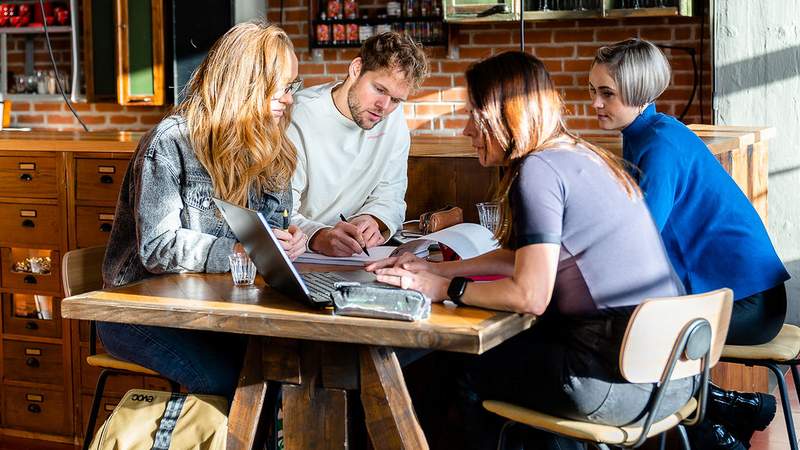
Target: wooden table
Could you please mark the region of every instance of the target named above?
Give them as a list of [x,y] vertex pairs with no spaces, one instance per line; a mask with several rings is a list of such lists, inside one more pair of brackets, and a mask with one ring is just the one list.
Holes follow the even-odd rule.
[[232,285],[229,274],[182,274],[158,276],[115,289],[91,292],[62,300],[62,316],[67,318],[229,332],[251,335],[250,343],[229,417],[228,449],[250,449],[256,441],[257,426],[268,388],[283,382],[285,443],[287,449],[326,448],[348,449],[348,402],[353,403],[353,393],[359,392],[368,433],[374,449],[427,449],[428,445],[414,412],[396,354],[396,347],[431,349],[480,354],[531,326],[535,317],[473,308],[434,304],[429,320],[411,323],[396,321],[338,316],[327,310],[316,310],[286,297],[265,285],[259,276],[254,287],[240,288]]

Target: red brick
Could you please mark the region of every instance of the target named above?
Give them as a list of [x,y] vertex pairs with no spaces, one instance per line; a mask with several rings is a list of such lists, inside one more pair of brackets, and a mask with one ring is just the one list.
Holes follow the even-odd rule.
[[94,106],[96,111],[101,112],[118,112],[124,110],[124,107],[115,103],[95,103]]
[[335,75],[339,75],[343,76],[347,75],[350,63],[348,62],[334,63],[330,63],[330,62],[325,64],[327,74],[337,76]]
[[294,46],[297,51],[302,51],[308,48],[309,47],[308,42],[308,37],[304,35],[300,35],[302,36],[295,36],[291,38],[292,41]]
[[441,104],[417,104],[415,107],[415,113],[416,117],[435,116],[447,115],[451,114],[453,108],[451,105]]
[[92,111],[92,103],[73,103],[72,105],[75,110],[79,112],[85,112]]
[[281,25],[285,32],[291,36],[294,35],[298,35],[303,34],[303,28],[300,23],[284,23],[286,24]]
[[535,22],[535,27],[538,29],[564,28],[568,28],[570,29],[575,28],[576,24],[575,20],[548,20],[546,21],[539,21]]
[[672,41],[672,29],[668,28],[658,28],[640,27],[640,36],[641,38],[653,41]]
[[637,25],[648,26],[663,25],[667,23],[666,17],[631,17],[623,19],[621,25],[630,27],[631,26],[639,26]]
[[61,108],[61,103],[35,103],[33,104],[35,112],[36,111],[59,111],[63,108]]
[[426,79],[423,86],[428,87],[451,87],[452,83],[451,76],[445,75],[440,75],[438,76],[431,76]]
[[468,47],[464,47],[462,46],[459,50],[460,59],[482,59],[492,54],[492,48]]
[[105,115],[80,115],[81,119],[85,124],[90,125],[104,125],[107,119]]
[[601,45],[593,44],[589,44],[587,45],[579,45],[577,49],[577,57],[585,57],[594,58],[597,52]]
[[329,76],[314,76],[310,77],[304,77],[304,87],[310,87],[330,82],[335,81],[336,78]]
[[336,51],[337,55],[336,59],[340,61],[344,61],[349,62],[351,61],[359,55],[359,49],[342,49]]
[[500,31],[485,31],[472,34],[471,39],[471,44],[484,45],[496,45],[511,44],[511,34],[506,31],[502,30]]
[[164,115],[162,114],[148,114],[146,115],[142,115],[139,119],[141,124],[145,125],[149,125],[151,126],[156,124],[162,120]]
[[409,96],[409,101],[414,102],[438,102],[440,99],[439,90],[422,89],[414,93]]
[[583,118],[567,118],[566,120],[568,129],[584,130],[589,129],[594,129],[598,127],[596,119],[594,120]]
[[453,78],[453,86],[458,87],[465,87],[467,83],[466,82],[465,76],[461,75],[454,75]]
[[462,130],[466,126],[467,120],[466,118],[442,118],[442,129],[449,129]]
[[27,102],[21,101],[14,101],[10,104],[12,104],[12,112],[23,111],[29,111],[31,108],[31,104]]
[[548,72],[553,73],[562,72],[563,70],[562,59],[543,59],[542,62],[544,63],[545,67],[548,71]]
[[560,88],[559,90],[566,101],[585,101],[589,99],[589,94],[588,89],[584,88],[576,87],[571,87],[567,88]]
[[563,87],[566,86],[574,86],[574,75],[552,75],[551,78],[555,86]]
[[[553,32],[550,30],[532,30],[525,29],[525,44],[547,44],[552,42],[552,36]],[[517,44],[519,43],[519,36],[518,32],[513,34],[512,35],[512,43]]]
[[19,114],[12,116],[16,121],[23,124],[39,124],[44,123],[44,115]]
[[462,87],[455,87],[445,90],[441,91],[442,101],[450,101],[465,102],[467,99],[467,95],[466,88]]
[[407,124],[410,130],[432,130],[432,119],[406,119]]
[[133,115],[112,115],[110,118],[110,124],[132,124],[137,122],[137,117]]
[[304,63],[299,65],[298,70],[299,75],[320,75],[325,73],[325,64]]
[[590,70],[592,59],[588,59],[582,60],[575,59],[573,60],[564,60],[564,72],[588,72]]
[[553,41],[557,44],[572,42],[591,42],[594,38],[594,30],[574,30],[555,30],[553,33]]
[[691,93],[691,88],[678,87],[674,87],[666,90],[659,98],[662,100],[683,100],[688,99]]
[[304,9],[290,10],[284,10],[284,22],[296,22],[307,21],[309,17],[307,9],[303,8]]
[[72,124],[76,121],[72,115],[60,114],[51,114],[46,116],[47,124]]
[[443,73],[464,73],[466,70],[472,63],[471,61],[442,61],[440,64],[440,71]]
[[534,46],[534,53],[537,57],[542,58],[567,58],[574,57],[575,51],[575,47],[570,45],[571,46],[561,46],[557,47],[543,46]]

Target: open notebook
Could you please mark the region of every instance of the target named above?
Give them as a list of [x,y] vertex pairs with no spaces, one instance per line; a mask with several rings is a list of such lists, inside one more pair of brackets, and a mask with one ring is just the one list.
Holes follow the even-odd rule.
[[407,242],[398,247],[388,246],[377,246],[369,249],[371,257],[363,253],[347,257],[331,257],[312,252],[306,252],[295,261],[301,263],[344,265],[363,265],[405,252],[412,252],[421,257],[428,256],[428,248],[431,244],[440,243],[445,244],[463,259],[471,258],[488,252],[498,247],[497,242],[490,231],[481,225],[470,223],[461,223]]

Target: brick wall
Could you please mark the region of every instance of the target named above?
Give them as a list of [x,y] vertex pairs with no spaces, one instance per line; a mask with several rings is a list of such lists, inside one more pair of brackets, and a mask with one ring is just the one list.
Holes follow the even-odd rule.
[[[700,64],[700,18],[637,18],[620,20],[588,19],[529,23],[526,29],[526,49],[544,60],[568,106],[568,124],[575,131],[594,135],[605,133],[598,129],[588,97],[588,70],[595,51],[599,46],[637,35],[661,44],[694,48]],[[457,59],[447,59],[447,48],[432,47],[428,49],[432,75],[403,108],[413,134],[458,134],[465,123],[463,104],[465,96],[463,72],[471,62],[504,50],[519,49],[519,35],[516,24],[457,25],[451,32],[451,54],[457,52]],[[357,49],[325,49],[323,63],[313,62],[308,48],[307,0],[285,0],[283,25],[292,38],[300,60],[300,73],[308,86],[343,78],[347,65],[357,53]],[[91,129],[145,130],[158,122],[168,107],[123,107],[112,103],[78,104],[76,108]],[[79,127],[63,104],[54,101],[17,101],[12,108],[12,125],[38,128],[74,129]],[[692,91],[693,76],[690,56],[679,50],[665,50],[673,67],[673,82],[656,104],[661,111],[679,116]],[[707,26],[705,27],[703,82],[703,116],[700,114],[700,91],[684,120],[687,123],[711,122],[710,46]],[[46,51],[41,38],[36,38],[35,66],[48,70]],[[61,66],[69,70],[68,41],[64,35],[53,45],[59,47]],[[14,43],[9,56],[21,54],[24,43]],[[280,21],[279,9],[269,9],[269,20]],[[24,56],[15,56],[12,66],[19,68]]]
[[[700,18],[672,17],[668,18],[639,18],[620,20],[590,19],[528,23],[525,34],[526,49],[544,61],[567,103],[569,126],[578,132],[600,134],[588,97],[588,71],[596,49],[602,45],[637,36],[662,44],[694,48],[697,53],[696,60],[700,65]],[[403,108],[409,125],[415,134],[458,134],[465,123],[463,104],[465,96],[463,71],[475,60],[503,51],[519,49],[518,24],[457,25],[451,32],[451,47],[457,47],[457,59],[447,59],[447,49],[440,47],[428,48],[431,66],[431,77]],[[300,63],[300,73],[308,86],[343,78],[348,62],[358,52],[353,49],[325,49],[323,63],[312,62],[308,46],[307,0],[285,0],[283,25],[295,44]],[[663,112],[679,116],[691,95],[693,80],[691,57],[681,50],[666,50],[674,71],[672,84],[656,105]],[[705,27],[704,57],[703,122],[710,123],[710,49],[707,27]],[[684,119],[686,123],[701,123],[699,91],[691,108]],[[268,13],[271,21],[279,22],[281,18],[278,8],[271,8]]]

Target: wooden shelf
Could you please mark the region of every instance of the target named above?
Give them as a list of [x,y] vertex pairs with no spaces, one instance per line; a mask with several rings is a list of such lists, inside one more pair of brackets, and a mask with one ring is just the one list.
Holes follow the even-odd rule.
[[[38,27],[27,26],[25,27],[0,27],[0,34],[44,34],[44,27]],[[73,29],[69,26],[47,26],[48,33],[70,33]]]

